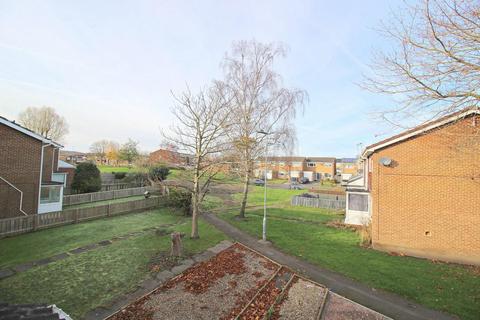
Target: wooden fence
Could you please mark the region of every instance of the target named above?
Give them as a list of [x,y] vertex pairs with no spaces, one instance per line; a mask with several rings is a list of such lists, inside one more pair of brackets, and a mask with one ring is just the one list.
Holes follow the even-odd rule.
[[68,209],[62,211],[3,219],[0,220],[0,237],[25,233],[37,230],[94,219],[127,213],[154,208],[163,204],[164,197],[152,197],[152,198],[129,201],[128,202],[114,203],[99,206],[80,208]]
[[[100,192],[103,191],[109,191],[126,189],[131,188],[142,187],[143,185],[144,184],[132,182],[134,183],[122,183],[106,184],[102,184],[101,187]],[[65,187],[64,190],[64,195],[73,195],[78,194],[77,192],[70,187]]]
[[345,209],[346,203],[345,198],[341,199],[340,196],[337,200],[335,197],[327,197],[313,198],[297,196],[293,196],[291,200],[291,206],[298,206],[318,208],[337,209]]
[[153,192],[159,190],[152,187],[140,187],[136,188],[133,188],[117,190],[100,192],[88,193],[72,195],[67,195],[63,197],[63,205],[65,206],[85,203],[123,198],[132,196],[141,195],[147,191]]

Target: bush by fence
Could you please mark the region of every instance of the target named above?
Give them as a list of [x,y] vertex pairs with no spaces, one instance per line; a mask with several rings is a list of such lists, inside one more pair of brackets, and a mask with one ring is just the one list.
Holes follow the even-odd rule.
[[138,187],[136,188],[123,189],[117,190],[100,192],[88,193],[72,195],[67,195],[63,197],[63,205],[65,206],[86,203],[98,201],[110,200],[132,196],[141,195],[146,191],[152,192],[159,190],[152,187]]
[[154,208],[164,204],[164,197],[152,197],[152,198],[129,201],[128,202],[114,203],[98,206],[82,208],[67,209],[59,212],[55,212],[10,218],[0,220],[0,237],[24,233],[42,229],[99,218],[106,217],[143,210]]
[[330,197],[311,198],[307,197],[295,196],[291,198],[291,205],[294,206],[312,207],[316,208],[339,209],[345,209],[346,203],[345,199]]

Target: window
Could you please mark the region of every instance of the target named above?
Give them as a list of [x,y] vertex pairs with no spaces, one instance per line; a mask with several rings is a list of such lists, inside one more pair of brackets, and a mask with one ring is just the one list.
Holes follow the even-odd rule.
[[285,166],[285,162],[281,161],[277,163],[279,164],[277,165],[281,166]]
[[308,162],[307,165],[309,167],[315,167],[316,165],[316,163],[312,162]]
[[349,193],[348,196],[348,209],[353,211],[357,211],[368,212],[368,194],[361,194]]
[[328,167],[332,167],[332,163],[328,162],[325,162],[321,164],[325,165],[324,166]]
[[292,166],[302,166],[302,162],[292,162]]
[[325,175],[325,178],[331,178],[332,177],[331,174],[327,173],[323,174]]
[[61,188],[63,187],[59,185],[50,185],[48,186],[42,186],[41,188],[40,201],[41,204],[52,203],[60,202]]

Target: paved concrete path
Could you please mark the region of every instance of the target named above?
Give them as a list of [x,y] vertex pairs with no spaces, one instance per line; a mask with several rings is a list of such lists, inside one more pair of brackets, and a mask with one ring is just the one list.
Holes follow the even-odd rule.
[[273,260],[289,267],[308,278],[313,280],[326,286],[332,291],[374,310],[394,319],[404,320],[413,320],[420,319],[425,320],[438,319],[436,320],[451,319],[459,319],[441,312],[430,309],[418,304],[409,301],[395,294],[390,293],[372,288],[339,274],[326,269],[321,268],[305,261],[279,251],[271,245],[259,243],[257,239],[245,233],[213,214],[204,213],[203,216],[206,221],[213,225],[233,239],[246,245],[254,249]]

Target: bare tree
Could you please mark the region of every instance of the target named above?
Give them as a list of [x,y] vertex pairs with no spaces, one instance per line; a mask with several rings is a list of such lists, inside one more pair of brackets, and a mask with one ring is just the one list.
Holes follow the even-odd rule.
[[382,112],[382,116],[391,123],[398,125],[410,117],[432,119],[467,107],[478,106],[480,101],[480,22],[479,18],[480,2],[471,0],[422,0],[419,4],[407,5],[405,9],[394,12],[388,24],[382,23],[381,32],[393,43],[393,50],[386,52],[379,52],[374,55],[372,65],[373,75],[365,76],[364,87],[372,91],[391,95],[397,98],[398,107]]
[[57,114],[54,108],[44,106],[39,108],[33,107],[29,107],[24,111],[19,114],[18,118],[21,125],[43,136],[56,141],[62,141],[64,137],[68,134],[68,125],[64,117]]
[[172,111],[178,124],[171,128],[171,134],[164,134],[165,139],[182,151],[194,155],[193,166],[189,175],[191,188],[192,202],[192,221],[191,238],[199,238],[198,223],[199,207],[207,192],[211,181],[220,169],[222,152],[229,146],[225,137],[225,133],[230,115],[228,108],[230,103],[225,97],[223,88],[218,84],[194,94],[188,89],[178,96],[174,95],[175,105]]
[[98,158],[99,158],[101,163],[103,164],[103,160],[104,160],[111,144],[111,141],[107,140],[103,139],[105,140],[100,140],[93,143],[90,147],[90,151]]
[[[274,71],[273,65],[276,58],[285,57],[286,51],[284,46],[277,44],[264,44],[254,41],[241,41],[233,44],[231,52],[226,55],[223,64],[225,72],[225,86],[232,98],[231,113],[234,118],[231,129],[228,133],[239,160],[239,167],[243,176],[243,196],[239,216],[244,218],[249,188],[249,183],[252,173],[254,159],[258,157],[262,144],[268,138],[271,143],[281,141],[292,132],[292,128],[297,109],[303,105],[307,95],[305,91],[297,89],[290,89],[282,87],[282,77]],[[260,133],[265,131],[268,135]]]

